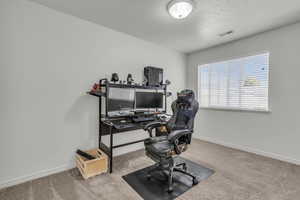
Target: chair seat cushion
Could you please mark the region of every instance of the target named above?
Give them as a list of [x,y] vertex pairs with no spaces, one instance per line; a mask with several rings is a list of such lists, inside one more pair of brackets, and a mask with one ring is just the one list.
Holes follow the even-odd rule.
[[168,140],[167,136],[161,136],[157,137],[151,137],[149,138],[144,141],[145,145],[146,145],[159,142],[163,141]]
[[[160,137],[155,137],[150,139],[152,139],[151,143],[150,141],[145,141],[145,146],[146,152],[147,152],[153,155],[153,153],[155,157],[160,157],[164,158],[169,157],[171,156],[170,151],[171,153],[174,149],[174,145],[167,140],[167,137],[162,136]],[[155,143],[154,141],[155,139]]]

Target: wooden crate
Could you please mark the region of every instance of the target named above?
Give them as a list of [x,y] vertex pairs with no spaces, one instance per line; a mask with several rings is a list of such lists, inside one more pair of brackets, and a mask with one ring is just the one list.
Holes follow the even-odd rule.
[[76,165],[82,175],[84,179],[87,179],[94,176],[107,172],[108,166],[108,158],[106,154],[102,151],[99,149],[91,149],[93,150],[85,151],[85,152],[90,154],[96,157],[96,159],[90,160],[87,159],[77,154],[76,155]]

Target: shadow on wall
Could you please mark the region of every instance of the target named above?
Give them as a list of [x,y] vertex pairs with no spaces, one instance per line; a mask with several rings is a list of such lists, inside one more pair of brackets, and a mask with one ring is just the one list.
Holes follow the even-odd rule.
[[98,100],[94,97],[87,95],[83,95],[78,97],[67,112],[65,116],[64,120],[68,129],[68,137],[72,137],[72,138],[76,137],[75,141],[77,140],[75,148],[83,148],[81,149],[93,148],[97,146],[98,136],[98,123],[97,125],[98,117]]

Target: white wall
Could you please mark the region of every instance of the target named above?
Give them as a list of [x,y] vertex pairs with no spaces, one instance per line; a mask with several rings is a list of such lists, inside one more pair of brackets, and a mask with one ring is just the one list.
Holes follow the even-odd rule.
[[[106,28],[68,15],[63,14],[31,2],[23,0],[0,0],[0,96],[0,187],[5,186],[68,168],[73,166],[74,151],[78,148],[86,149],[96,147],[98,137],[97,136],[98,98],[84,94],[99,78],[109,77],[111,73],[118,72],[121,78],[125,79],[128,73],[132,73],[136,81],[141,82],[142,78],[143,67],[148,65],[164,67],[166,78],[172,81],[170,88],[174,93],[185,87],[185,74],[186,56],[182,54]],[[116,136],[116,144],[147,136],[141,130],[138,134],[129,133]],[[132,150],[143,147],[143,144],[138,144],[131,147],[121,149],[115,154],[120,154]]]
[[271,113],[242,112],[211,110],[207,110],[201,109],[197,117],[195,136],[210,141],[250,151],[295,163],[300,164],[300,150],[299,146],[300,136],[300,127],[299,123],[300,109],[299,75],[300,73],[300,41],[299,37],[300,33],[300,24],[296,24],[290,26],[261,34],[245,39],[190,54],[188,58],[187,86],[192,88],[197,89],[197,67],[198,65],[260,53],[266,51],[270,51],[270,99]]

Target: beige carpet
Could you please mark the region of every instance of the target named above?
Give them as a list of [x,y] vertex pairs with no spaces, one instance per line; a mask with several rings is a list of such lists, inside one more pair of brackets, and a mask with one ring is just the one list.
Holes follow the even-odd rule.
[[[183,157],[213,169],[217,172],[176,199],[183,200],[296,200],[300,199],[300,166],[290,164],[244,152],[201,141],[194,139],[187,152],[183,153]],[[128,200],[141,199],[137,193],[121,178],[121,176],[152,164],[151,160],[144,156],[144,150],[135,152],[120,156],[115,158],[114,173],[101,175],[90,179],[86,181],[83,180],[76,169],[42,178],[19,185],[1,190],[0,193],[0,200]]]

